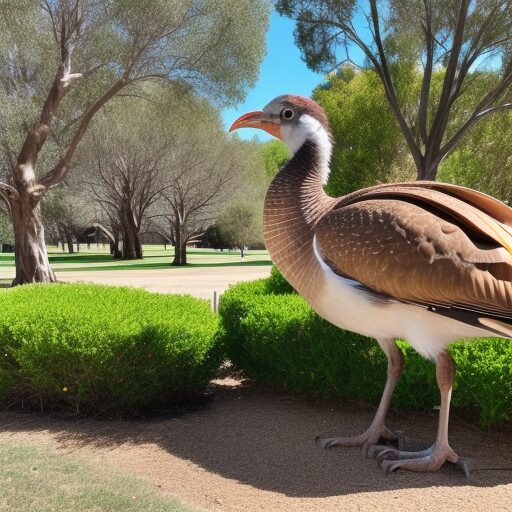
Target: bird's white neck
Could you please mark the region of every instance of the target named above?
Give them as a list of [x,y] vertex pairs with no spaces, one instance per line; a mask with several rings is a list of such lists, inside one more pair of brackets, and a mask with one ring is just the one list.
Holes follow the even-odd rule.
[[332,143],[329,135],[321,123],[311,116],[304,113],[296,125],[283,125],[281,128],[281,137],[288,147],[294,156],[304,144],[308,141],[312,143],[316,149],[316,169],[319,173],[322,184],[326,184],[328,179],[330,170],[329,166],[332,150]]

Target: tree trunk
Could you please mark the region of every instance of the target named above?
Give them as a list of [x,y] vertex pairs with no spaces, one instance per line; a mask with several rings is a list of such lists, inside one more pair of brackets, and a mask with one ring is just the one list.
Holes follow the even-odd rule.
[[12,283],[13,286],[31,283],[43,283],[56,282],[56,278],[50,266],[44,236],[44,229],[42,219],[40,202],[33,207],[30,196],[23,194],[11,204],[12,219],[15,238],[15,254],[16,276]]
[[171,265],[178,266],[182,266],[187,264],[186,242],[187,242],[180,229],[176,230],[176,242],[174,248],[175,250],[174,255],[174,259]]
[[142,247],[139,236],[139,231],[135,222],[132,210],[126,205],[120,218],[123,232],[123,259],[141,259],[143,256],[142,251]]
[[418,168],[417,166],[417,180],[420,181],[424,180],[431,181],[435,181],[436,179],[439,165],[436,161],[429,157],[429,153],[424,157],[422,159]]
[[138,232],[134,232],[134,236],[135,250],[137,259],[143,259],[143,256],[142,245],[140,241],[139,233]]
[[121,259],[122,257],[122,253],[120,249],[119,248],[119,241],[117,240],[114,242],[110,242],[110,252],[114,259]]
[[72,239],[70,235],[68,234],[66,238],[67,241],[68,251],[69,254],[74,254],[74,248]]

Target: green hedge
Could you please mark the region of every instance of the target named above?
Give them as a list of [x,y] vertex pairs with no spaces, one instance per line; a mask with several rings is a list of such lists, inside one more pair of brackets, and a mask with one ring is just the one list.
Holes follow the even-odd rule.
[[[278,276],[274,275],[270,279],[240,284],[232,287],[222,296],[219,309],[225,331],[225,344],[228,358],[249,377],[257,381],[286,391],[333,399],[346,398],[359,399],[375,403],[380,400],[386,377],[387,360],[376,341],[335,327],[317,316],[299,295],[292,293],[282,293],[283,288]],[[453,405],[478,412],[481,424],[487,425],[512,418],[512,343],[502,339],[484,339],[468,343],[458,343],[451,346],[450,350],[458,366],[457,377],[452,400]],[[394,406],[407,409],[430,409],[439,402],[434,365],[420,356],[405,342],[399,342],[405,357],[405,369],[394,396]]]
[[218,317],[211,312],[207,302],[190,297],[155,294],[137,289],[80,284],[30,285],[2,291],[0,295],[0,402],[5,406],[19,405],[41,408],[62,408],[84,413],[132,414],[157,406],[184,399],[202,391],[218,367],[221,356]]

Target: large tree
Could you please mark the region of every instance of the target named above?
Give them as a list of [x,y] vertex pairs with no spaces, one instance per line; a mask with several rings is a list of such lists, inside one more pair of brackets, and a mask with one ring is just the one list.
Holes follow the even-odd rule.
[[195,111],[192,116],[189,112],[188,119],[183,117],[180,129],[173,139],[173,145],[166,162],[165,180],[168,184],[162,192],[160,204],[155,210],[154,223],[158,232],[162,233],[172,240],[175,248],[173,265],[185,265],[187,261],[187,245],[190,240],[203,234],[214,221],[224,206],[228,203],[244,181],[254,164],[246,147],[235,139],[229,140],[216,113],[204,108]]
[[[384,182],[411,176],[411,159],[408,155],[399,127],[386,100],[383,88],[376,73],[370,69],[358,70],[347,64],[336,73],[331,75],[325,83],[314,90],[313,98],[325,109],[335,142],[331,162],[331,170],[327,187],[328,192],[334,196],[346,194],[356,190]],[[408,93],[403,88],[411,89],[415,87],[417,82],[414,78],[401,86],[400,92]]]
[[96,119],[83,145],[83,150],[78,160],[79,174],[84,189],[99,206],[102,212],[95,222],[100,225],[105,225],[112,238],[114,256],[126,259],[143,258],[140,234],[143,228],[148,222],[148,213],[166,188],[172,185],[164,178],[168,157],[174,145],[173,132],[179,129],[179,123],[173,117],[176,112],[162,109],[161,100],[162,94],[174,94],[168,87],[154,88],[145,88],[142,92],[147,95],[151,93],[153,99],[149,101],[143,97],[120,101],[116,101]]
[[0,132],[5,182],[0,183],[0,196],[8,205],[14,228],[16,247],[16,276],[12,284],[55,281],[55,277],[48,262],[41,211],[41,201],[48,190],[66,179],[78,146],[96,113],[113,97],[122,94],[136,94],[140,82],[160,79],[176,81],[207,95],[221,105],[241,101],[248,85],[253,84],[264,49],[264,34],[267,27],[269,6],[267,0],[53,0],[5,0],[0,5],[0,104],[8,107],[0,116]]
[[[512,108],[512,2],[505,0],[372,0],[363,3],[353,0],[277,0],[277,11],[297,21],[295,34],[297,42],[309,67],[316,70],[330,70],[351,57],[351,50],[359,48],[382,82],[387,100],[396,118],[416,166],[418,179],[435,179],[439,165],[457,146],[472,127],[482,119],[496,112]],[[401,96],[397,86],[405,63],[410,64],[409,69],[422,69],[421,85],[414,99]],[[434,80],[436,70],[444,69],[442,82],[438,88]],[[484,71],[490,67],[498,72],[495,80],[489,80]],[[462,112],[457,106],[464,97],[472,98],[471,103],[465,102],[466,111]],[[480,85],[482,81],[487,84],[484,89]],[[366,27],[360,20],[367,20]]]

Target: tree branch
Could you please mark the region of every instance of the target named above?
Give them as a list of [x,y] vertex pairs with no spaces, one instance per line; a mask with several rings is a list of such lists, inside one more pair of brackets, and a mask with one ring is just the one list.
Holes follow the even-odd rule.
[[65,179],[69,171],[69,166],[78,146],[94,116],[100,109],[105,104],[129,83],[123,79],[117,82],[98,99],[87,108],[67,150],[54,169],[41,178],[40,183],[48,188],[54,187]]
[[420,95],[420,100],[418,112],[418,127],[420,136],[423,143],[426,146],[428,138],[427,127],[427,117],[429,98],[433,67],[434,45],[434,40],[432,28],[432,19],[431,4],[430,0],[423,0],[425,10],[426,22],[424,29],[426,48],[426,62],[422,81],[422,85]]
[[19,195],[15,188],[5,183],[0,182],[0,192],[6,199],[8,203],[10,203],[18,199],[19,199]]
[[451,138],[448,142],[446,142],[440,150],[435,162],[436,165],[439,165],[443,159],[447,157],[456,147],[462,139],[475,124],[484,117],[496,112],[499,111],[512,109],[512,102],[488,108],[482,111],[473,114]]
[[375,43],[376,41],[382,72],[381,77],[388,100],[397,120],[408,145],[418,169],[421,165],[421,154],[411,129],[404,117],[399,104],[391,75],[389,69],[380,33],[379,21],[376,0],[370,0],[371,14],[373,24]]

